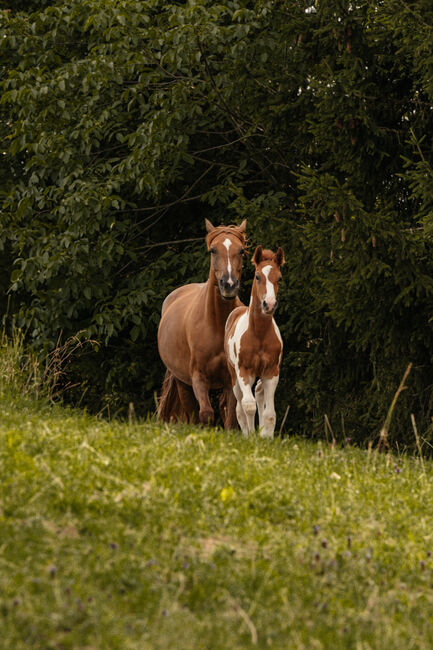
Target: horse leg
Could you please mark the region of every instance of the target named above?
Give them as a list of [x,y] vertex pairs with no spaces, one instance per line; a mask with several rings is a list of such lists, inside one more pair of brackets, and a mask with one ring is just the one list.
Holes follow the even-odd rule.
[[192,374],[192,387],[196,398],[199,404],[199,417],[200,423],[207,425],[212,425],[214,422],[214,411],[211,405],[209,397],[209,383],[201,373],[197,372]]
[[259,419],[259,429],[262,430],[264,426],[264,410],[265,406],[264,391],[263,385],[261,379],[257,383],[255,390],[255,398],[257,403]]
[[[248,377],[246,382],[242,376],[237,375],[237,384],[239,388],[241,400],[240,401],[247,420],[247,430],[242,432],[246,435],[255,429],[255,417],[257,406],[252,390],[252,386],[254,382],[254,377]],[[238,403],[239,405],[239,398]]]
[[234,389],[230,388],[223,389],[223,392],[220,399],[220,409],[222,416],[225,429],[238,429],[238,421],[236,413],[237,401],[234,393]]
[[236,406],[236,412],[237,420],[244,436],[247,437],[249,432],[248,428],[248,424],[247,417],[244,411],[242,404],[242,392],[240,388],[239,383],[237,381],[233,387],[233,392],[237,403]]
[[180,401],[182,406],[184,410],[187,415],[187,421],[190,423],[196,423],[198,420],[198,404],[195,398],[194,393],[192,388],[183,382],[178,379],[176,381]]
[[260,434],[264,439],[265,437],[272,438],[274,433],[276,418],[274,403],[274,395],[279,379],[278,375],[270,379],[262,379],[262,382],[264,394],[264,403],[265,403],[263,415],[263,428]]

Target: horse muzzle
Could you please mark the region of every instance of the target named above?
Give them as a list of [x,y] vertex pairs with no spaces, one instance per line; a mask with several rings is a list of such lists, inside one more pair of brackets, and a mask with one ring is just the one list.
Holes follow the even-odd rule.
[[232,300],[237,297],[239,290],[240,285],[239,280],[225,279],[223,278],[219,280],[219,287],[221,295],[225,300]]
[[268,315],[273,315],[275,312],[278,304],[277,301],[273,302],[274,303],[270,304],[265,300],[263,300],[262,305],[262,310],[263,314]]

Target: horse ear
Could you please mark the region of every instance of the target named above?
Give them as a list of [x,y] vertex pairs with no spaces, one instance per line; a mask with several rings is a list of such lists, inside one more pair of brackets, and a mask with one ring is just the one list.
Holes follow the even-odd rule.
[[254,265],[257,266],[259,265],[262,258],[263,249],[261,245],[258,245],[256,249],[253,256],[252,260],[251,260]]
[[243,233],[246,231],[247,221],[245,218],[239,226],[238,225],[238,230]]
[[206,218],[205,219],[205,223],[206,229],[208,233],[212,232],[215,228],[211,222]]
[[284,253],[282,248],[280,247],[279,246],[275,254],[275,260],[279,267],[280,267],[285,264]]

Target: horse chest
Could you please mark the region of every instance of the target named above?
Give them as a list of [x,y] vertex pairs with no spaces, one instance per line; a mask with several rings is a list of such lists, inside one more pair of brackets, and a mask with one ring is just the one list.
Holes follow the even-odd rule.
[[229,379],[229,373],[228,373],[226,357],[224,351],[220,351],[219,353],[209,358],[207,364],[207,374],[211,379],[213,388],[217,388],[228,383]]
[[280,344],[276,336],[272,336],[267,340],[261,340],[253,336],[248,337],[248,331],[245,336],[245,341],[241,339],[241,344],[239,354],[239,365],[247,370],[251,375],[255,376],[266,377],[267,375],[272,376],[278,372],[279,361],[281,349]]

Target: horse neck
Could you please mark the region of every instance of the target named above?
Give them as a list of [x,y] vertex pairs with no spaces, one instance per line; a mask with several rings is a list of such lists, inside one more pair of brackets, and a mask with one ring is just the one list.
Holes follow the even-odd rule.
[[224,301],[220,293],[217,280],[211,267],[206,287],[206,295],[204,303],[205,307],[205,316],[210,322],[220,324],[221,334],[223,334],[227,317],[234,307],[234,301]]
[[254,280],[252,288],[251,297],[249,308],[249,328],[251,328],[259,339],[263,340],[269,331],[273,326],[273,316],[264,314],[261,308],[261,301],[258,295],[256,281]]

